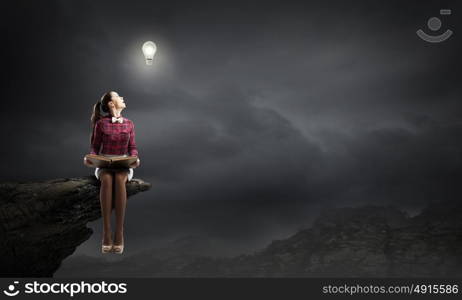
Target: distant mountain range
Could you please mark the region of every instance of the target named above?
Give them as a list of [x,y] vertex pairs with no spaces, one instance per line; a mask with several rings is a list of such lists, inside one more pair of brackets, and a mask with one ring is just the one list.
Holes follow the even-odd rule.
[[310,228],[301,230],[286,239],[273,241],[265,248],[250,254],[243,254],[232,257],[218,257],[201,254],[201,251],[214,245],[212,240],[202,243],[193,237],[186,237],[162,248],[156,248],[130,256],[114,262],[85,256],[70,257],[58,272],[60,277],[202,277],[359,277],[460,277],[462,273],[462,206],[458,203],[432,203],[417,216],[412,217],[394,207],[388,206],[369,206],[336,208],[323,211]]

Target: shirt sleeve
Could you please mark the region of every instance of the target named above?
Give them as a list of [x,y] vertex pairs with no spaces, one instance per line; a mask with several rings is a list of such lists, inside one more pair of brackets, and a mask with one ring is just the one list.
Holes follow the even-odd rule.
[[102,135],[101,124],[100,122],[96,122],[94,130],[93,141],[92,139],[91,145],[90,154],[98,154],[101,145],[102,139]]
[[138,156],[138,152],[135,139],[135,131],[134,124],[132,121],[132,124],[130,134],[128,147],[128,151],[130,156]]

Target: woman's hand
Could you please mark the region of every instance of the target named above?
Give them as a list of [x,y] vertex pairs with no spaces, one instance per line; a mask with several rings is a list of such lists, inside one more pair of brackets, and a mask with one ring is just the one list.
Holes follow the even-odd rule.
[[93,167],[93,163],[89,160],[88,161],[86,157],[84,157],[84,159],[83,163],[88,167]]
[[130,168],[135,168],[139,166],[140,166],[140,162],[139,157],[135,162],[129,165]]

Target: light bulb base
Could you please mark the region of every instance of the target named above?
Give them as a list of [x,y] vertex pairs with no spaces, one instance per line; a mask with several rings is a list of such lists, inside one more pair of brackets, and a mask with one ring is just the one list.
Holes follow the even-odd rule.
[[146,59],[146,65],[152,65],[153,61],[152,59]]

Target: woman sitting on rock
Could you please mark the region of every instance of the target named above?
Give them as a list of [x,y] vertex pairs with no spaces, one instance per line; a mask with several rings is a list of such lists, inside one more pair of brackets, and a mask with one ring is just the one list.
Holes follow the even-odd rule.
[[[90,154],[102,155],[107,157],[122,156],[138,156],[138,153],[135,141],[135,130],[133,122],[120,114],[126,106],[123,98],[113,91],[104,94],[101,99],[94,106],[91,118],[92,132],[90,140],[91,147]],[[101,180],[100,193],[100,200],[103,223],[102,253],[112,252],[122,254],[124,249],[123,228],[127,197],[126,186],[126,182],[133,178],[133,169],[140,165],[140,161],[138,158],[129,168],[119,169],[96,168],[94,173],[97,179]],[[115,203],[116,225],[115,237],[113,242],[111,228],[112,198],[113,185],[115,185]],[[93,164],[84,157],[84,164],[93,168]]]

